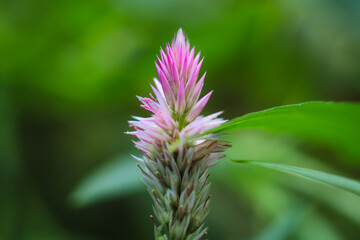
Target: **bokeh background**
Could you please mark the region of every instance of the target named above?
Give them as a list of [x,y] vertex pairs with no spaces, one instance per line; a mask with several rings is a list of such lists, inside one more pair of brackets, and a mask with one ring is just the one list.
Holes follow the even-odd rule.
[[[244,0],[240,1],[232,0],[148,0],[68,1],[15,0],[1,2],[0,15],[0,239],[58,240],[67,239],[152,239],[153,226],[148,216],[151,212],[151,200],[143,186],[139,184],[135,161],[128,157],[130,153],[140,154],[134,149],[129,137],[123,133],[129,129],[127,122],[132,115],[146,115],[135,96],[147,96],[150,90],[149,84],[156,75],[154,60],[159,48],[171,40],[181,26],[191,41],[205,58],[202,71],[207,71],[205,90],[215,90],[204,113],[225,110],[223,116],[227,119],[275,106],[316,100],[356,102],[360,100],[360,2],[356,0]],[[358,239],[360,226],[360,199],[352,194],[283,174],[250,167],[235,165],[225,158],[212,172],[212,210],[207,222],[210,239],[284,239],[317,240]],[[360,180],[360,157],[320,142],[310,141],[284,133],[277,134],[248,130],[227,135],[235,147],[227,153],[231,158],[281,162],[323,170]]]

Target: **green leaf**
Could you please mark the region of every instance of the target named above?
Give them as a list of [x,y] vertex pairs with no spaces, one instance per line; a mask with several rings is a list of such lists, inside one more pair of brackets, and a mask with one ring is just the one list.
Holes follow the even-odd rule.
[[262,167],[276,170],[291,174],[309,179],[315,181],[330,185],[353,193],[360,196],[360,182],[343,177],[315,170],[297,167],[283,164],[266,162],[259,161],[245,160],[231,160],[234,162],[254,165]]
[[129,155],[124,155],[113,160],[96,170],[83,180],[73,191],[70,196],[70,200],[73,205],[79,207],[83,207],[98,202],[119,197],[126,196],[142,190],[142,186],[140,180],[139,170],[136,166],[136,161]]
[[[270,182],[268,177],[262,178],[265,168],[234,168],[234,163],[229,161],[224,161],[215,166],[212,176],[217,182],[225,185],[234,192],[240,192],[244,195],[266,215],[271,216],[283,211],[288,202],[292,200],[293,194],[298,194],[303,195],[316,201],[338,213],[339,215],[349,219],[356,224],[360,225],[360,208],[353,208],[359,204],[359,199],[357,195],[341,189],[329,187],[325,187],[321,184],[315,184],[311,181],[304,181],[300,178],[290,181],[282,176],[272,176]],[[331,173],[342,176],[346,176],[345,172],[328,165],[327,161],[322,161],[302,151],[302,144],[297,139],[290,136],[282,135],[273,136],[265,132],[249,130],[242,130],[228,135],[227,139],[235,146],[227,151],[228,159],[238,159],[257,160],[269,162],[283,162],[291,165],[304,166],[309,168]],[[275,170],[272,174],[276,174]]]
[[272,132],[287,132],[309,139],[329,144],[335,148],[339,148],[346,151],[351,157],[360,157],[360,148],[358,147],[360,143],[360,104],[346,103],[322,102],[307,102],[305,103],[276,107],[261,111],[252,113],[239,117],[206,132],[200,135],[205,135],[211,133],[217,133],[226,132],[238,129],[260,129]]

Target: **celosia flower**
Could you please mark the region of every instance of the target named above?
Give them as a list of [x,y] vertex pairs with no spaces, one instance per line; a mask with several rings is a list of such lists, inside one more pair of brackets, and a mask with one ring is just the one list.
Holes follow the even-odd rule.
[[154,77],[154,86],[151,86],[155,97],[150,92],[150,98],[139,97],[143,108],[153,113],[149,118],[134,117],[135,121],[130,121],[130,126],[135,128],[134,132],[127,133],[140,139],[134,144],[145,155],[141,158],[136,157],[144,166],[138,165],[145,180],[144,182],[154,201],[154,211],[158,224],[152,219],[155,226],[155,239],[188,240],[202,239],[206,233],[204,222],[209,210],[209,197],[208,168],[216,164],[218,159],[224,157],[223,151],[229,146],[226,142],[216,139],[217,135],[209,135],[202,137],[195,137],[199,134],[204,132],[225,122],[226,121],[218,117],[221,112],[206,116],[199,115],[209,100],[212,91],[200,99],[201,91],[204,83],[205,73],[199,80],[198,78],[203,59],[200,60],[200,52],[195,57],[195,48],[190,49],[190,44],[185,38],[181,28],[171,45],[167,44],[165,51],[160,48],[160,56],[155,63],[159,80]]

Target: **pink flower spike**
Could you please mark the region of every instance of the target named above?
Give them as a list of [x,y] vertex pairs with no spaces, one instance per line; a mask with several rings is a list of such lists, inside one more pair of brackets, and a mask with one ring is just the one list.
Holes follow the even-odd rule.
[[[176,234],[181,234],[175,239],[198,239],[203,238],[204,224],[196,224],[204,222],[209,210],[208,199],[201,196],[208,196],[209,184],[206,180],[208,175],[208,168],[216,164],[218,159],[224,156],[223,152],[229,146],[226,142],[217,140],[218,134],[208,134],[202,137],[197,135],[222,124],[226,121],[217,117],[222,113],[220,112],[205,116],[200,115],[212,94],[212,91],[199,100],[206,73],[198,80],[204,58],[200,60],[200,52],[195,56],[195,47],[190,48],[190,44],[180,28],[173,41],[164,48],[160,48],[160,57],[156,56],[155,66],[157,71],[158,79],[154,78],[154,86],[150,84],[153,92],[149,98],[138,97],[142,107],[150,112],[150,117],[134,117],[128,124],[135,130],[125,133],[136,138],[134,145],[144,154],[142,158],[134,157],[138,161],[142,163],[141,172],[146,181],[145,185],[151,194],[154,201],[154,210],[161,226],[157,226],[155,222],[156,236],[161,236],[165,239],[172,239],[171,230],[176,228]],[[169,203],[172,207],[163,207]]]

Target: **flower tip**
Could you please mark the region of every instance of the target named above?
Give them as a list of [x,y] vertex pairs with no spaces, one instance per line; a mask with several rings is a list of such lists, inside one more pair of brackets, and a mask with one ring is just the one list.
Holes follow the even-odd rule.
[[178,32],[177,33],[175,43],[176,41],[176,45],[181,45],[185,44],[185,38],[182,28],[179,28]]
[[207,94],[206,95],[205,97],[211,98],[210,97],[212,94],[214,90],[212,90]]
[[184,36],[182,28],[179,28],[178,33],[177,31],[177,36]]

